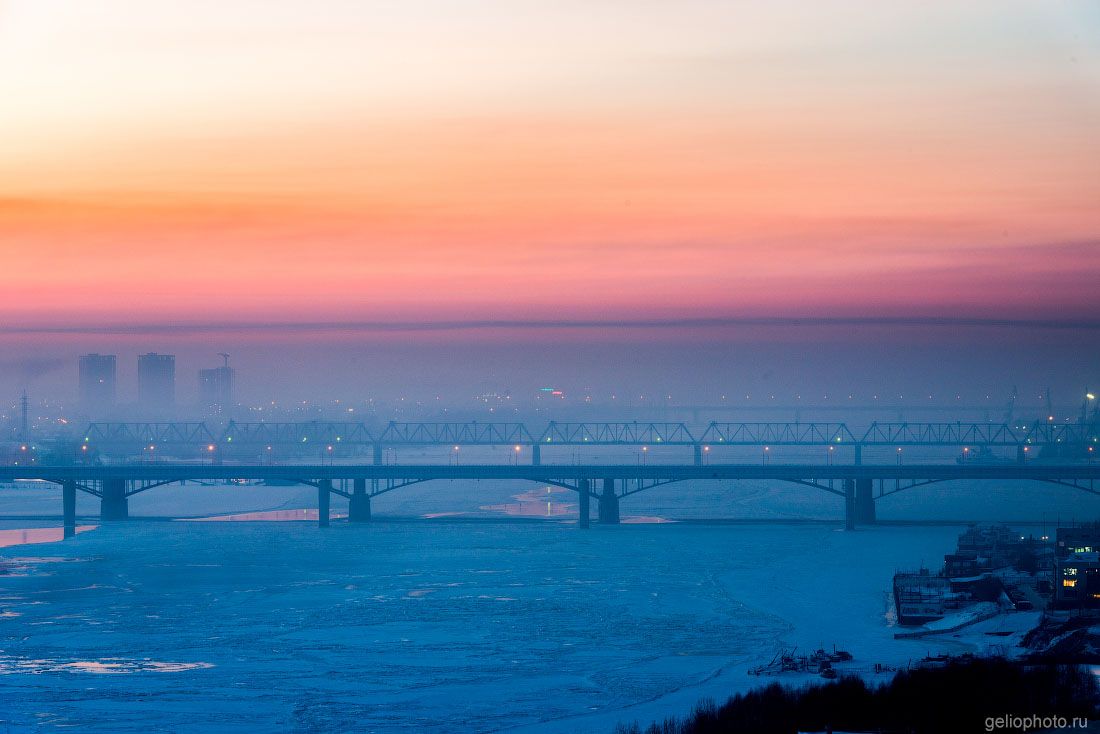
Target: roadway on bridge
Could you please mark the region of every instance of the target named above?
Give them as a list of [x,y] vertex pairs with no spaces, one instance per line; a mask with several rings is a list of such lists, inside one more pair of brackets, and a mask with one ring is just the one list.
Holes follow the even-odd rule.
[[701,480],[780,480],[803,479],[830,480],[858,479],[901,480],[928,479],[945,480],[1075,480],[1094,481],[1100,479],[1100,464],[1003,464],[993,465],[939,464],[856,465],[848,464],[712,464],[708,465],[676,464],[625,465],[621,464],[517,465],[444,465],[422,464],[390,465],[294,464],[276,465],[147,463],[104,466],[0,466],[0,480],[95,481],[107,479],[123,479],[129,481],[236,480],[323,480],[327,479],[434,480],[522,480],[539,481],[545,478],[565,480],[590,479]]

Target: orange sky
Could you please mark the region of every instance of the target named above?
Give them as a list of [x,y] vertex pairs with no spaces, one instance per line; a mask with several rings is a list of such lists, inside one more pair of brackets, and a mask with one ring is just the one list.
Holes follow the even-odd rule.
[[478,2],[462,9],[441,1],[365,2],[190,4],[106,0],[92,8],[51,0],[0,3],[0,93],[8,102],[0,119],[0,240],[6,272],[0,307],[10,322],[51,324],[185,320],[422,319],[846,314],[1082,315],[1100,305],[1100,12],[1092,2],[839,3],[826,10],[788,1],[754,8],[720,2]]

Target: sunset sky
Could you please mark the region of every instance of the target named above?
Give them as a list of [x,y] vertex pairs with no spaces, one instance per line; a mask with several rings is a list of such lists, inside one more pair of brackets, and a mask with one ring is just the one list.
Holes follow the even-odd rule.
[[5,275],[0,301],[7,325],[336,320],[593,319],[834,315],[1086,318],[1100,307],[1100,9],[1096,2],[741,2],[620,0],[323,2],[114,0],[4,0],[0,7],[0,235]]

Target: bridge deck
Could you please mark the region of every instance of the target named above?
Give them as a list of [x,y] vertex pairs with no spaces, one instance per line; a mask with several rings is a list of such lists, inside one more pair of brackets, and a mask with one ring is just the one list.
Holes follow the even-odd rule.
[[135,481],[218,480],[242,479],[263,480],[386,479],[449,480],[540,480],[546,478],[566,480],[591,479],[704,480],[740,479],[765,480],[815,479],[820,480],[869,479],[1007,480],[1100,480],[1100,464],[1014,464],[992,465],[942,464],[875,465],[830,464],[779,464],[757,465],[734,464],[566,465],[339,465],[297,464],[267,465],[150,463],[108,466],[0,466],[0,481],[41,479],[49,481],[121,479]]

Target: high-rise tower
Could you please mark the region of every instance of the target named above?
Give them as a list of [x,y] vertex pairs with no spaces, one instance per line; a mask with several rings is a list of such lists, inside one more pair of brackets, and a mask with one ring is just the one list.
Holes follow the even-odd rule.
[[79,358],[79,395],[82,408],[87,411],[100,411],[113,407],[116,399],[116,355],[87,354]]
[[138,356],[138,401],[141,408],[147,411],[166,411],[171,409],[175,400],[175,356],[166,354],[148,353]]

